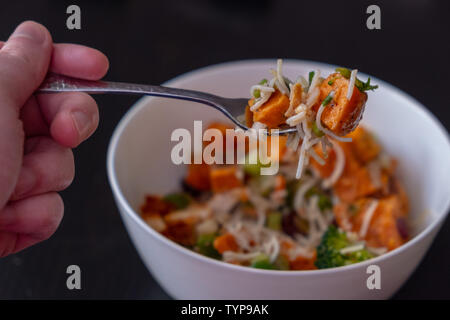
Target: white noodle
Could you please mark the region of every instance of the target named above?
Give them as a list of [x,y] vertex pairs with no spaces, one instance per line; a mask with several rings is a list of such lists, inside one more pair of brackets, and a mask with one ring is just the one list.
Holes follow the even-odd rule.
[[313,106],[317,101],[319,97],[320,92],[319,88],[314,88],[310,94],[309,92],[306,100],[306,104],[307,108],[309,108]]
[[263,85],[255,85],[251,87],[250,92],[251,96],[253,96],[255,90],[260,90],[260,92],[275,92],[275,89],[271,87]]
[[353,90],[355,85],[356,75],[358,70],[357,69],[353,69],[351,73],[349,84],[347,92],[347,99],[350,100],[353,94]]
[[342,254],[346,254],[354,252],[361,250],[363,250],[365,248],[364,243],[359,243],[361,244],[357,244],[346,247],[340,250],[341,255]]
[[312,93],[312,92],[317,86],[319,81],[320,75],[320,70],[315,70],[313,78],[311,82],[311,84],[308,90],[308,94]]
[[320,157],[314,150],[314,149],[310,148],[308,152],[310,156],[312,156],[319,164],[323,166],[324,164],[325,166],[325,160]]
[[359,235],[362,239],[363,238],[366,236],[372,217],[375,212],[378,205],[378,200],[374,200],[370,203],[369,207],[366,210],[364,214],[363,222],[359,231]]
[[298,189],[295,195],[293,202],[293,206],[297,213],[298,213],[303,206],[304,201],[304,197],[307,191],[313,187],[316,182],[316,179],[311,179],[302,183]]
[[260,96],[260,98],[256,99],[255,102],[250,108],[251,111],[255,111],[268,101],[271,96],[272,92],[266,91],[261,91]]
[[287,95],[289,94],[289,90],[287,86],[286,85],[284,78],[282,74],[282,59],[278,59],[277,62],[276,79],[277,77],[278,82],[277,86],[282,93]]
[[335,184],[341,176],[345,166],[345,155],[342,149],[337,142],[333,141],[331,141],[334,150],[336,155],[336,162],[335,160],[333,171],[330,176],[323,180],[322,185],[325,188],[329,188]]
[[273,236],[271,240],[272,248],[273,248],[272,252],[270,256],[270,262],[272,263],[275,261],[279,254],[280,249],[280,245],[278,239],[275,237],[277,236]]
[[294,115],[287,119],[286,122],[289,126],[294,126],[300,123],[306,117],[306,113],[305,112],[301,112],[299,113]]

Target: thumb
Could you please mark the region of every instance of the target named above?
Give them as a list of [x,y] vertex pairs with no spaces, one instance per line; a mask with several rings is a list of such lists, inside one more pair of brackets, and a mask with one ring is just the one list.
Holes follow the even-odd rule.
[[19,113],[21,108],[43,80],[47,72],[52,52],[52,39],[46,28],[36,22],[25,22],[18,26],[0,51],[0,209],[5,205],[14,189],[22,164],[24,135],[21,121],[19,119]]

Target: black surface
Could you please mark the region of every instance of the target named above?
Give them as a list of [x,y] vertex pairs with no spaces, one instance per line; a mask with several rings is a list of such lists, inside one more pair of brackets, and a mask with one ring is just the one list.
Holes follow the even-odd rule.
[[[5,39],[18,23],[27,19],[37,20],[49,28],[56,42],[76,42],[96,47],[108,55],[111,65],[107,78],[113,80],[158,84],[180,74],[200,67],[225,61],[254,58],[292,58],[307,59],[354,67],[385,80],[409,93],[425,105],[449,128],[450,118],[447,77],[450,72],[449,60],[450,2],[446,1],[288,1],[225,1],[166,0],[162,1],[2,1],[0,7],[0,39]],[[53,238],[20,253],[0,260],[0,298],[149,298],[153,299],[168,298],[146,270],[131,243],[117,212],[107,180],[105,168],[106,151],[109,139],[116,124],[136,98],[117,96],[95,97],[100,105],[101,121],[99,129],[91,139],[75,151],[77,175],[73,185],[63,193],[66,209],[62,224]],[[419,268],[394,298],[450,298],[449,223],[448,219]],[[365,28],[365,8],[372,3],[380,5],[382,12],[382,30],[370,31]],[[70,31],[65,28],[66,7],[74,2],[82,8],[82,30]],[[66,266],[76,264],[81,267],[83,276],[82,291],[70,291],[66,289]]]

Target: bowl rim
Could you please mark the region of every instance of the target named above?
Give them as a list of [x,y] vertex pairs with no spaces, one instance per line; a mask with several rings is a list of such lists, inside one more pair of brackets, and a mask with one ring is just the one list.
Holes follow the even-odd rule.
[[[450,196],[447,200],[443,210],[427,227],[407,242],[399,247],[380,256],[368,260],[345,266],[324,269],[306,270],[270,270],[253,268],[231,264],[205,256],[184,247],[162,235],[148,225],[132,207],[128,202],[122,192],[117,179],[115,169],[115,156],[119,140],[123,132],[131,120],[146,106],[148,102],[158,98],[145,96],[134,103],[119,121],[110,140],[107,153],[107,172],[110,185],[116,199],[135,223],[152,236],[181,254],[186,254],[192,259],[226,269],[254,274],[263,274],[282,277],[291,276],[322,275],[349,271],[362,268],[372,264],[376,264],[393,256],[401,253],[414,246],[426,237],[446,220],[450,207]],[[434,125],[446,141],[447,148],[450,153],[450,136],[445,128],[435,115],[416,99],[407,93],[385,81],[364,73],[358,72],[365,77],[369,77],[381,86],[405,99],[412,109]],[[163,83],[163,85],[169,86],[179,81],[210,71],[218,71],[223,68],[252,64],[271,63],[277,58],[269,59],[249,59],[229,61],[211,65],[192,70],[177,76]],[[283,59],[284,62],[296,64],[310,64],[322,68],[337,67],[337,65],[301,59]]]

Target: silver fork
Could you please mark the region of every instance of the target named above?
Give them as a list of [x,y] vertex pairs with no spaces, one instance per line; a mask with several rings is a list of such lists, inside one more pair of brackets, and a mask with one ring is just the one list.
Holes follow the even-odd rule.
[[[219,110],[235,124],[239,127],[245,130],[249,129],[245,124],[239,121],[237,117],[244,113],[248,100],[244,98],[226,98],[203,92],[191,90],[151,85],[138,84],[104,81],[92,81],[73,78],[56,74],[49,74],[37,91],[37,93],[83,92],[91,94],[103,94],[107,93],[145,95],[176,99],[191,101],[204,104]],[[278,134],[285,134],[295,132],[296,128],[290,128],[279,130]]]

